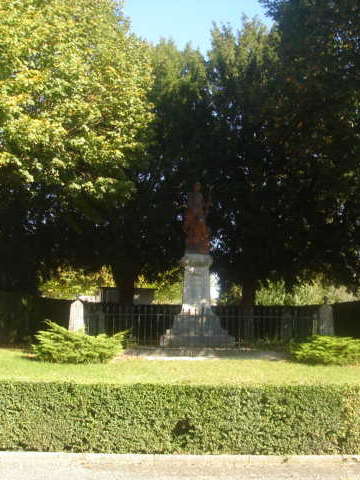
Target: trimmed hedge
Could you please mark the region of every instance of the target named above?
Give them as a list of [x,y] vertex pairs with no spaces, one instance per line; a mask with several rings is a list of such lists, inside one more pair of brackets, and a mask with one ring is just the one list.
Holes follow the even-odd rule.
[[130,386],[85,385],[44,383],[20,383],[0,382],[0,450],[10,450],[166,454],[172,453],[203,454],[219,454],[223,453],[276,455],[307,454],[360,454],[360,386],[275,386],[235,387],[134,385]]

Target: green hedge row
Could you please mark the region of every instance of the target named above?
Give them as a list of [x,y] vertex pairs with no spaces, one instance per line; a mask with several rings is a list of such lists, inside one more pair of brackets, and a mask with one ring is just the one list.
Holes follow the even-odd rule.
[[85,385],[44,383],[39,384],[0,382],[0,450],[15,450],[163,454],[167,453],[218,454],[222,453],[279,455],[304,454],[360,454],[360,387],[340,386],[285,386],[233,387],[133,385],[129,386]]

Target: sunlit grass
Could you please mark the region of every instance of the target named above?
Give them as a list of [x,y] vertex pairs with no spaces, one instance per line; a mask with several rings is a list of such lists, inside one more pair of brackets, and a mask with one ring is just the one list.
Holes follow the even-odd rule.
[[237,385],[245,384],[249,385],[260,384],[278,385],[349,384],[360,384],[360,366],[349,367],[333,366],[311,366],[293,363],[285,360],[233,359],[182,360],[151,360],[135,358],[122,359],[113,363],[90,365],[71,365],[44,363],[33,360],[19,350],[0,349],[0,380],[24,381],[29,382],[71,382],[87,384],[97,383],[118,384],[151,383],[161,384],[216,385],[226,384]]

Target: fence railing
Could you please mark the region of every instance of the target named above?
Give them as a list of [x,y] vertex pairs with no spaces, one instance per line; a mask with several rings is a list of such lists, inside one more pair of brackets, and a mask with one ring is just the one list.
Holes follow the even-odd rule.
[[[214,306],[211,311],[219,318],[222,329],[234,338],[236,344],[245,341],[265,339],[277,339],[302,338],[317,332],[319,317],[319,306],[297,307],[270,307],[256,306],[249,308],[243,308],[236,306]],[[122,306],[118,304],[102,303],[85,303],[84,308],[84,317],[87,334],[93,335],[104,332],[110,335],[123,330],[129,330],[133,341],[140,345],[161,346],[163,336],[171,330],[175,316],[181,312],[181,305],[146,305]],[[206,323],[206,312],[200,312],[187,318],[189,330],[194,331]],[[194,326],[190,325],[193,320]]]
[[111,335],[120,331],[129,330],[131,335],[132,340],[141,345],[158,345],[160,341],[160,337],[171,327],[174,317],[180,312],[182,306],[174,305],[145,305],[123,306],[117,304],[104,303],[100,304],[87,304],[85,310],[85,322],[87,334],[94,335],[102,332]]

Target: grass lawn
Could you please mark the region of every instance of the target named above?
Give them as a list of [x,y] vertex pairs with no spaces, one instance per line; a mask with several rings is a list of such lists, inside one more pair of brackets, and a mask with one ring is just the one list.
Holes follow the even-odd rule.
[[30,359],[21,350],[0,349],[0,380],[36,382],[70,382],[88,384],[98,383],[117,384],[151,383],[160,384],[217,385],[225,384],[236,385],[253,385],[260,384],[279,385],[348,384],[360,384],[360,366],[310,366],[283,360],[233,359],[181,360],[151,360],[135,358],[129,358],[112,363],[95,365],[67,365],[44,363]]

